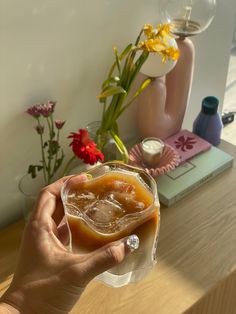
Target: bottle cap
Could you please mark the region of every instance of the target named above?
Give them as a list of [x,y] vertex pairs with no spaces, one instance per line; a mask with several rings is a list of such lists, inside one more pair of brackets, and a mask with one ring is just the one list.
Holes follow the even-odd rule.
[[213,96],[207,96],[209,97],[205,97],[202,102],[202,112],[206,114],[212,115],[217,113],[219,102],[218,98],[217,98]]

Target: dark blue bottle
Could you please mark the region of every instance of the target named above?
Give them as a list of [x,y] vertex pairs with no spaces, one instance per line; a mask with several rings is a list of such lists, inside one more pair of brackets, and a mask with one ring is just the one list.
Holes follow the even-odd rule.
[[216,97],[211,96],[205,97],[202,102],[202,106],[201,111],[198,115],[193,124],[193,132],[210,143],[215,146],[219,144],[220,142],[221,133],[223,126],[221,118],[217,111],[218,109],[219,101]]

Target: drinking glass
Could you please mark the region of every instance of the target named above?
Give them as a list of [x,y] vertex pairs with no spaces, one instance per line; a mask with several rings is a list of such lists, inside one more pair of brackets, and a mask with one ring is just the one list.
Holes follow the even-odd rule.
[[[118,162],[107,162],[91,169],[86,172],[88,180],[80,184],[79,175],[73,176],[66,181],[63,186],[61,192],[61,196],[70,233],[70,248],[74,253],[83,254],[99,248],[108,243],[133,234],[138,236],[140,245],[138,249],[130,253],[120,264],[101,274],[96,278],[113,287],[119,287],[132,282],[140,281],[152,269],[156,262],[156,253],[160,222],[160,207],[155,180],[143,170]],[[123,205],[125,203],[127,207],[125,212]],[[98,190],[100,194],[96,194],[94,189]],[[84,183],[84,190],[80,189]]]

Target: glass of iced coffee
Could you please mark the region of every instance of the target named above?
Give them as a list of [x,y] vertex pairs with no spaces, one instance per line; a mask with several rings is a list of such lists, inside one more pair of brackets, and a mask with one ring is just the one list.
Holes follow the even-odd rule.
[[108,162],[93,168],[86,172],[88,178],[86,181],[80,182],[77,175],[73,176],[65,182],[61,191],[61,195],[70,232],[70,248],[75,253],[83,253],[90,252],[108,243],[133,234],[138,236],[140,243],[139,248],[127,256],[123,262],[100,275],[96,278],[113,287],[119,287],[129,283],[141,280],[154,265],[156,262],[156,251],[160,222],[159,202],[155,180],[143,170],[118,162]]

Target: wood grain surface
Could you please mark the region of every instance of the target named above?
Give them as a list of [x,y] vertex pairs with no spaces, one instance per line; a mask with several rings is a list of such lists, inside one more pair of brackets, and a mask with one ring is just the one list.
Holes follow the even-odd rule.
[[[206,312],[194,312],[194,306],[198,307],[200,302],[209,296],[214,289],[219,289],[215,294],[219,300],[225,294],[231,295],[231,299],[236,295],[235,281],[224,282],[227,278],[231,279],[236,270],[236,166],[232,167],[209,182],[203,185],[175,205],[169,208],[161,207],[161,228],[158,246],[158,263],[143,281],[117,289],[110,288],[95,280],[90,283],[75,308],[71,313],[96,314],[124,313],[179,314],[191,309],[191,314],[219,314],[208,308]],[[21,222],[0,232],[0,291],[3,292],[9,281],[16,262],[17,251],[23,226]],[[236,157],[236,147],[222,141],[221,148]],[[222,312],[222,314],[229,314],[236,313],[236,312]],[[209,304],[215,304],[209,298]],[[230,300],[226,302],[235,302]]]
[[188,310],[183,314],[235,314],[236,312],[236,271],[235,271],[219,283],[216,287],[211,290],[201,299]]

